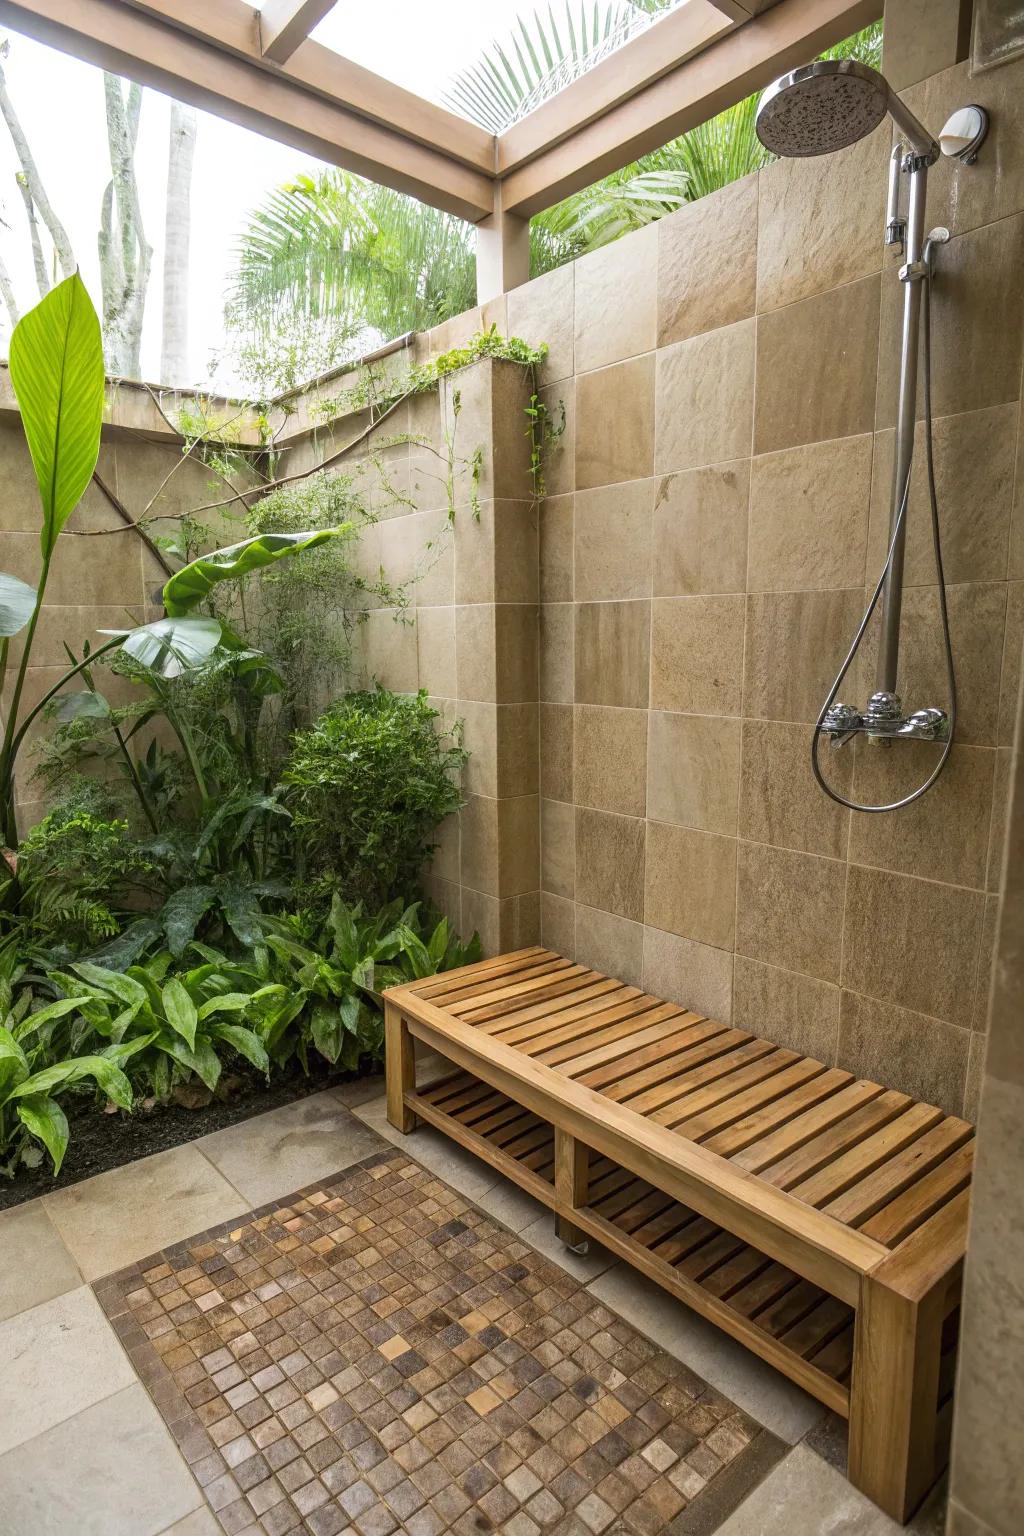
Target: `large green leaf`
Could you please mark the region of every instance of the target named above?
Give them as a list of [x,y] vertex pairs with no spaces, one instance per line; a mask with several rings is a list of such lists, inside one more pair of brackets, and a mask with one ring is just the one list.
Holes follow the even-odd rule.
[[77,272],[53,288],[16,326],[10,340],[9,367],[42,500],[41,550],[44,560],[48,560],[63,526],[85,492],[97,463],[104,402],[104,364],[99,319]]
[[215,891],[211,885],[182,886],[169,896],[160,912],[160,917],[171,953],[176,958],[180,958],[188,944],[192,941],[199,921],[214,903]]
[[197,558],[172,576],[163,588],[163,600],[166,613],[173,618],[186,614],[207,597],[214,586],[222,581],[247,575],[272,564],[278,560],[316,546],[336,537],[348,535],[349,527],[344,527],[293,533],[264,533]]
[[27,1078],[29,1071],[28,1062],[24,1052],[8,1029],[0,1026],[0,1106],[18,1084]]
[[54,1088],[61,1087],[91,1076],[108,1098],[126,1110],[132,1107],[132,1092],[127,1078],[110,1060],[97,1055],[87,1055],[56,1064],[28,1077],[10,1092],[9,1098],[18,1099],[39,1093],[48,1093]]
[[174,617],[161,619],[129,631],[100,630],[105,635],[124,635],[121,650],[154,673],[169,678],[180,676],[184,671],[206,664],[221,640],[221,626],[218,620],[206,617],[187,619]]
[[36,590],[16,576],[0,571],[0,638],[8,638],[18,633],[28,621],[34,608],[36,599]]
[[168,1023],[175,1032],[183,1038],[191,1049],[195,1049],[198,1018],[195,1004],[180,979],[173,977],[163,987],[163,1003],[165,1015]]
[[259,1037],[250,1029],[236,1024],[226,1023],[217,1023],[210,1026],[209,1031],[210,1036],[229,1045],[260,1071],[267,1074],[270,1068],[269,1057]]
[[54,1177],[59,1173],[69,1140],[69,1129],[67,1119],[59,1104],[45,1093],[39,1093],[23,1099],[16,1107],[19,1117],[30,1133],[44,1144],[52,1159]]

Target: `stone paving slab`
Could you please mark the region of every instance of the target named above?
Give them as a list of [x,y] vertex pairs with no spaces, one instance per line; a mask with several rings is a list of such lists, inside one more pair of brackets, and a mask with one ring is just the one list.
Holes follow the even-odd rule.
[[284,1536],[288,1533],[435,1536],[497,1530],[513,1536],[601,1536],[602,1532],[693,1536],[717,1528],[785,1454],[785,1444],[607,1308],[581,1284],[400,1151],[387,1150],[292,1196],[155,1252],[95,1285],[96,1295],[185,1458],[221,1530],[231,1536]]

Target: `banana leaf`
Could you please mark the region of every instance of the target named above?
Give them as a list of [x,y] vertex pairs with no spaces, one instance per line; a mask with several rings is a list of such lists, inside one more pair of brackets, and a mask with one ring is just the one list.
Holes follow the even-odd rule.
[[187,619],[167,617],[128,631],[101,630],[102,635],[123,636],[122,651],[161,677],[173,678],[208,661],[220,642],[221,626],[218,620],[204,617]]
[[199,557],[171,576],[163,590],[163,603],[168,616],[178,618],[188,613],[207,597],[217,583],[250,574],[288,556],[319,545],[331,539],[349,534],[349,525],[336,528],[292,533],[263,533],[238,543]]
[[31,616],[36,600],[36,590],[16,576],[0,571],[0,639],[15,636],[25,625]]
[[88,293],[77,272],[53,288],[16,326],[10,340],[9,368],[42,501],[41,553],[48,562],[61,530],[87,488],[97,462],[104,404],[105,377],[100,324]]

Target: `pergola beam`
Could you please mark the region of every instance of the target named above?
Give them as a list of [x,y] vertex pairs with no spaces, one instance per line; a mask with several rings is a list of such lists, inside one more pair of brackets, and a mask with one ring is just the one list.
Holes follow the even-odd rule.
[[501,176],[558,144],[629,99],[702,50],[734,25],[711,0],[688,0],[609,55],[501,134],[498,143],[498,171]]
[[[412,95],[308,40],[299,47],[288,69],[266,63],[260,51],[255,13],[235,0],[173,0],[142,5],[118,0],[0,0],[0,22],[57,48],[401,191],[474,222],[493,213],[493,136]],[[347,78],[357,87],[351,94],[364,99],[374,81],[379,89],[377,109],[397,95],[416,104],[415,121],[406,121],[402,128],[388,127],[338,96]],[[443,140],[451,137],[454,123],[465,157],[456,158]],[[401,122],[407,103],[404,99],[394,117]],[[334,95],[328,92],[327,77],[333,75]]]
[[883,0],[783,0],[778,4],[723,35],[704,49],[530,162],[511,170],[503,179],[502,207],[507,214],[529,217],[704,122],[770,83],[778,75],[800,64],[878,18]]
[[337,0],[266,0],[258,16],[260,42],[263,56],[274,63],[284,64],[309,36],[316,25],[332,11]]

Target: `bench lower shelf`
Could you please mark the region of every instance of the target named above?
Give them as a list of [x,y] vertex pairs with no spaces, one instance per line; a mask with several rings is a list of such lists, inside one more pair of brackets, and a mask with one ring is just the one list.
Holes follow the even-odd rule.
[[587,1204],[567,1207],[557,1198],[554,1183],[554,1127],[466,1072],[458,1073],[404,1096],[408,1107],[545,1204],[571,1224],[638,1269],[774,1366],[832,1409],[848,1417],[854,1310],[716,1225],[607,1160],[591,1152]]

